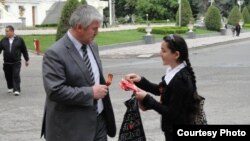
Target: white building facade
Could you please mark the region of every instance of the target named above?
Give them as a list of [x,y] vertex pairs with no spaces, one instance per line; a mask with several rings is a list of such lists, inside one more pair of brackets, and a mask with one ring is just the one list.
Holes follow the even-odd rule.
[[[67,0],[5,0],[5,10],[10,14],[17,18],[17,19],[21,17],[25,18],[25,25],[29,27],[29,26],[33,26],[42,24],[47,15],[47,12],[50,8],[55,2],[60,2],[65,1]],[[102,14],[104,8],[108,7],[108,3],[107,1],[93,0],[86,0],[89,5],[92,5],[97,8],[100,13]],[[0,13],[3,14],[3,12]],[[0,16],[3,17],[5,16]]]

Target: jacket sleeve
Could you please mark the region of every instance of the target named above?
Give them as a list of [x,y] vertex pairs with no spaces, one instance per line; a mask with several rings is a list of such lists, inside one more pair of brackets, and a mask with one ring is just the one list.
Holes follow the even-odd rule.
[[24,57],[25,61],[29,61],[29,57],[26,45],[23,39],[20,37],[21,45],[21,51]]
[[146,96],[143,100],[143,104],[145,108],[149,110],[152,109],[156,111],[160,114],[166,116],[171,120],[173,120],[177,118],[188,105],[186,105],[186,104],[189,99],[190,93],[191,95],[192,88],[189,84],[193,82],[186,82],[181,80],[177,80],[173,86],[172,96],[169,103],[169,106],[164,105],[161,103],[157,101],[152,97],[149,95]]
[[144,77],[142,77],[140,82],[135,83],[136,86],[142,89],[155,95],[160,95],[159,86],[159,85],[152,83],[149,81]]
[[50,100],[55,101],[59,103],[71,105],[82,106],[92,106],[94,105],[93,98],[93,91],[91,87],[73,87],[66,84],[66,77],[64,69],[64,65],[65,65],[62,58],[59,58],[55,51],[49,50],[45,53],[43,60],[43,67],[42,65],[43,77],[44,87],[47,95]]
[[0,40],[0,55],[3,49],[2,40]]

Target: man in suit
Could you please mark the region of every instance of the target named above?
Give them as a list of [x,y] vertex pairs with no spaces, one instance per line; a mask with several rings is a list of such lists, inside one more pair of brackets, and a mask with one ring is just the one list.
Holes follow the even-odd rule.
[[13,92],[15,96],[19,96],[21,91],[20,85],[21,81],[20,77],[21,61],[21,55],[23,54],[25,61],[26,61],[25,64],[27,67],[29,64],[29,58],[28,53],[24,40],[19,36],[15,35],[14,31],[14,27],[10,25],[8,25],[7,27],[6,25],[5,32],[6,36],[0,41],[0,52],[1,54],[2,50],[4,51],[3,56],[4,56],[4,60],[3,69],[5,74],[6,82],[7,80],[8,93],[12,93]]
[[42,133],[47,141],[107,141],[107,135],[114,137],[116,133],[116,128],[113,110],[108,91],[102,71],[102,67],[97,46],[93,41],[98,32],[98,29],[102,22],[102,17],[98,11],[94,7],[87,5],[83,5],[78,7],[71,16],[69,23],[71,27],[65,35],[60,39],[44,54],[43,63],[43,75],[44,87],[47,95],[43,122]]

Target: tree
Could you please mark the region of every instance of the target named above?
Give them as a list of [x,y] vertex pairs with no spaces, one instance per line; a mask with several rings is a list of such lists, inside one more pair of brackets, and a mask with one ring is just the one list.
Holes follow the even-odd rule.
[[250,14],[247,7],[244,7],[243,12],[242,10],[242,14],[244,22],[244,23],[249,24],[250,24]]
[[234,7],[231,11],[228,18],[228,24],[232,25],[236,25],[242,18],[242,15],[239,10],[238,6],[234,6]]
[[155,19],[159,20],[163,18],[166,12],[166,10],[162,4],[161,1],[149,0],[138,0],[137,3],[136,9],[138,13],[138,15],[144,18],[147,13],[149,15],[149,19]]
[[200,15],[204,15],[208,7],[208,1],[206,0],[189,0],[189,1],[191,8],[194,18],[198,18]]
[[[181,7],[181,26],[186,26],[191,20],[193,23],[194,18],[193,17],[191,8],[189,3],[188,0],[182,0]],[[179,14],[180,8],[178,8],[178,12],[176,14],[176,24],[179,25]]]
[[224,17],[228,17],[231,9],[233,8],[236,3],[235,4],[235,0],[215,0],[214,5],[218,7],[221,12],[222,16]]
[[173,19],[174,21],[175,14],[178,7],[178,5],[177,0],[134,0],[117,0],[116,3],[116,16],[119,17],[124,17],[127,15],[136,15],[136,17],[139,17],[145,20],[146,18],[145,14],[149,14],[149,19],[155,19],[160,20]]
[[60,39],[67,31],[70,27],[68,20],[69,21],[71,15],[74,11],[79,5],[79,1],[77,0],[67,0],[67,1],[64,7],[63,8],[60,19],[59,24],[57,29],[56,40]]
[[205,17],[205,24],[208,30],[212,30],[219,31],[221,27],[221,15],[219,10],[215,5],[214,7],[213,5],[209,7]]
[[79,3],[83,4],[87,4],[86,0],[81,0],[81,2]]

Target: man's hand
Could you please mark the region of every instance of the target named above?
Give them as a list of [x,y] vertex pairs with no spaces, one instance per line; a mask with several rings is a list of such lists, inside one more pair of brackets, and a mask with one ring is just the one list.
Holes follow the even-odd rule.
[[27,60],[25,63],[26,68],[29,64],[29,62]]
[[96,100],[104,98],[107,94],[108,90],[108,87],[105,85],[95,85],[91,88],[93,89],[94,99],[96,99]]

